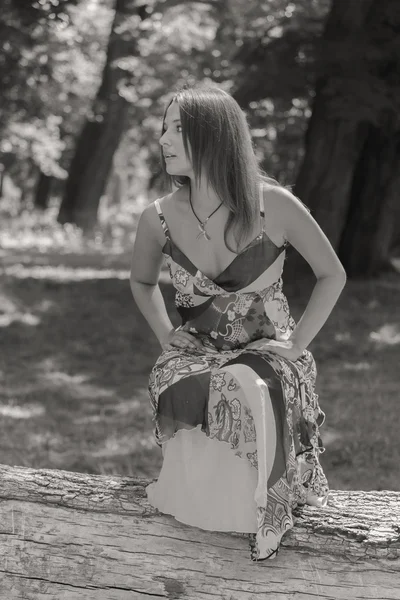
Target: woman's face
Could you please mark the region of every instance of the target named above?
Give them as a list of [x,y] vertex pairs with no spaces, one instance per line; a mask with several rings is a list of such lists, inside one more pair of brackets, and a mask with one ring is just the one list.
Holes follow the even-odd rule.
[[167,111],[164,123],[164,132],[159,142],[162,147],[168,175],[175,175],[188,176],[193,175],[192,165],[186,156],[183,143],[182,128],[180,118],[179,104],[173,100]]

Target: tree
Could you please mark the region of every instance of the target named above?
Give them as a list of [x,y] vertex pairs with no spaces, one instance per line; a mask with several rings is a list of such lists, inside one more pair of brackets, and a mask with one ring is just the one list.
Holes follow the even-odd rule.
[[85,122],[78,139],[74,156],[72,160],[58,217],[60,223],[73,222],[87,231],[95,225],[100,198],[105,189],[114,154],[119,144],[121,136],[127,125],[129,102],[121,92],[120,87],[126,75],[121,59],[138,56],[138,37],[140,30],[139,23],[147,17],[146,7],[131,0],[116,0],[115,15],[108,44],[107,57],[101,84],[96,96],[92,110]]
[[0,552],[2,557],[1,598],[71,598],[78,593],[82,598],[111,599],[150,599],[162,598],[196,600],[258,598],[267,597],[283,600],[298,598],[338,599],[362,598],[366,600],[397,598],[400,581],[398,562],[400,550],[398,519],[400,508],[400,493],[392,491],[331,491],[327,507],[319,508],[306,505],[295,510],[295,525],[283,537],[279,556],[274,560],[257,563],[250,560],[248,533],[207,531],[186,525],[150,506],[145,493],[150,480],[136,477],[125,477],[0,465],[1,489],[0,517],[2,525]]
[[305,155],[296,183],[295,192],[310,208],[336,250],[349,275],[369,276],[376,273],[389,265],[389,255],[394,229],[392,225],[395,208],[395,198],[399,191],[399,149],[400,45],[398,41],[400,30],[400,4],[395,0],[362,0],[344,3],[339,0],[334,0],[320,45],[320,57],[314,102],[306,136]]
[[[21,190],[21,202],[32,197],[35,203],[40,195],[40,208],[46,207],[47,199],[41,174],[54,180],[53,190],[60,186],[57,180],[63,180],[67,175],[65,168],[70,160],[70,148],[86,112],[101,73],[104,42],[106,43],[110,20],[109,0],[98,0],[96,7],[96,18],[94,22],[90,9],[93,2],[84,0],[76,6],[76,0],[37,2],[7,0],[3,9],[0,21],[0,32],[3,43],[0,58],[0,88],[3,99],[0,114],[0,161],[7,173]],[[27,178],[27,163],[31,174]]]
[[[6,99],[0,118],[4,135],[0,144],[1,162],[14,177],[16,156],[20,163],[33,162],[32,172],[53,178],[52,192],[61,190],[60,180],[69,172],[58,219],[62,223],[73,222],[88,230],[96,223],[98,207],[112,168],[113,157],[124,135],[123,152],[137,156],[129,166],[131,179],[141,160],[146,166],[135,185],[136,190],[145,170],[151,184],[157,188],[160,174],[158,137],[163,109],[172,91],[188,81],[213,81],[232,94],[246,112],[257,152],[266,171],[288,185],[296,181],[295,192],[310,208],[344,263],[349,275],[369,275],[385,268],[399,243],[395,233],[400,217],[397,200],[398,180],[398,116],[400,45],[398,41],[400,4],[395,0],[333,0],[270,0],[258,3],[241,0],[117,0],[87,0],[65,12],[70,23],[63,33],[53,31],[46,20],[40,19],[42,30],[24,24],[20,32],[7,10],[6,43],[6,77],[1,78]],[[108,10],[107,19],[96,13],[96,26],[81,28],[88,6],[94,2]],[[44,179],[38,179],[40,197],[45,205]],[[30,49],[14,56],[16,44]]]
[[[196,58],[184,52],[187,47],[192,48],[196,41],[198,30],[198,21],[203,19],[203,13],[217,6],[217,2],[202,2],[195,14],[180,1],[171,0],[155,2],[150,0],[145,4],[130,0],[117,0],[115,6],[115,17],[112,27],[102,81],[89,116],[82,129],[78,139],[58,217],[59,223],[72,222],[89,232],[95,224],[101,196],[105,190],[114,155],[123,134],[132,120],[137,128],[136,137],[144,139],[143,144],[150,143],[139,131],[143,129],[142,120],[149,116],[145,112],[156,103],[159,111],[161,99],[176,84],[183,66],[180,59],[184,56],[185,66],[191,61],[196,62]],[[171,29],[177,29],[171,18],[174,13],[180,21],[181,29],[171,36]],[[161,27],[162,11],[170,11],[163,22]],[[206,34],[202,32],[200,37],[206,40]],[[190,36],[195,30],[194,41]]]

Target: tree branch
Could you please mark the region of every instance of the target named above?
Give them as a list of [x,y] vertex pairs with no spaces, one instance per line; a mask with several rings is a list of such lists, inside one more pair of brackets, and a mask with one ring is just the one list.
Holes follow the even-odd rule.
[[44,597],[73,598],[104,600],[112,599],[169,598],[192,600],[264,598],[267,584],[270,596],[286,600],[296,597],[317,597],[321,600],[334,598],[395,599],[400,587],[400,493],[387,491],[375,492],[332,492],[333,503],[325,509],[303,508],[298,514],[295,527],[284,536],[280,553],[275,560],[256,563],[251,561],[247,534],[214,532],[184,525],[169,515],[162,515],[147,502],[146,488],[150,481],[138,478],[97,475],[0,465],[0,553],[1,559],[0,598],[39,600]]

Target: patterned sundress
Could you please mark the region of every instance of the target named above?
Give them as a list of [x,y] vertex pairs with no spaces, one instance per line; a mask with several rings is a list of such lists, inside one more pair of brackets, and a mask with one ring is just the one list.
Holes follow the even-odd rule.
[[249,533],[250,559],[257,561],[276,557],[283,534],[294,525],[292,509],[303,504],[326,505],[329,493],[328,484],[319,461],[319,454],[324,450],[318,429],[325,419],[315,392],[316,367],[312,354],[306,349],[297,361],[288,360],[270,351],[246,348],[247,344],[260,338],[287,339],[295,326],[282,286],[282,272],[288,241],[278,248],[265,232],[262,191],[260,187],[260,213],[263,226],[260,234],[247,245],[214,280],[201,272],[173,242],[158,200],[155,204],[166,238],[163,253],[176,294],[175,304],[182,321],[179,329],[189,332],[202,342],[203,348],[193,351],[177,348],[162,351],[149,376],[149,394],[153,412],[154,436],[163,453],[163,463],[158,480],[147,487],[148,501],[162,512],[174,515],[177,520],[195,526],[216,531],[243,531]]

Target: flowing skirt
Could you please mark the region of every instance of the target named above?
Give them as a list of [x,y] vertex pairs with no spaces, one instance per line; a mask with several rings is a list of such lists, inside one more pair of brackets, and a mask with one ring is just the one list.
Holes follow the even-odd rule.
[[180,522],[206,530],[232,532],[257,533],[257,521],[256,504],[254,497],[258,479],[257,471],[248,462],[234,455],[228,445],[206,436],[201,430],[200,425],[192,430],[180,429],[175,436],[163,445],[164,454],[162,468],[157,481],[152,483],[146,488],[149,502],[161,512],[172,515]]
[[318,459],[319,452],[323,450],[318,428],[324,420],[324,413],[320,410],[314,388],[316,372],[312,354],[306,350],[295,363],[270,352],[252,350],[194,355],[175,350],[162,352],[152,371],[149,386],[155,424],[154,437],[163,450],[163,464],[158,480],[147,487],[148,501],[163,513],[173,515],[178,521],[207,530],[249,533],[255,541],[250,554],[253,561],[275,557],[283,534],[293,526],[292,509],[305,503],[323,505],[327,501],[329,488]]

